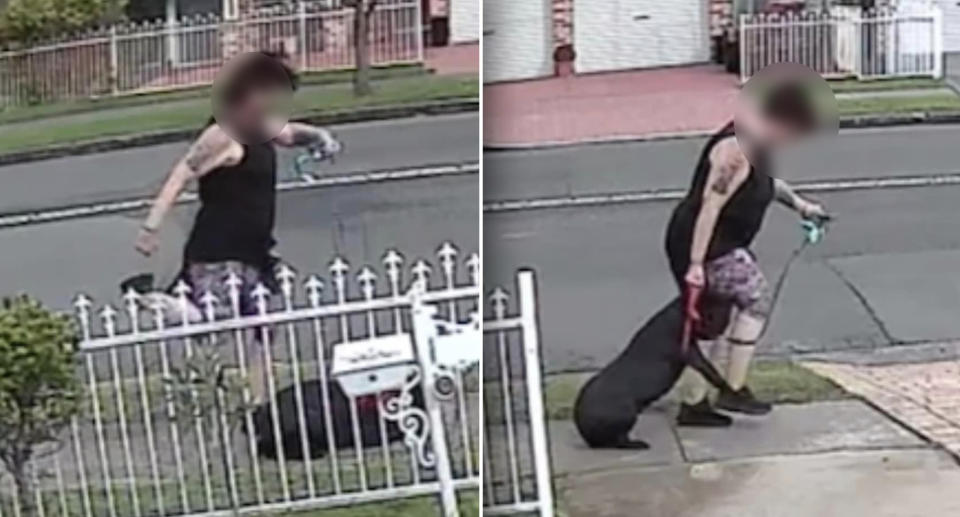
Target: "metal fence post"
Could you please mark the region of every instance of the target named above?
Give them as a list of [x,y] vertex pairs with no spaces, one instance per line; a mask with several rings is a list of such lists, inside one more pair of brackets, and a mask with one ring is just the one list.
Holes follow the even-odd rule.
[[944,57],[943,40],[943,23],[942,12],[939,7],[934,6],[932,10],[932,15],[933,51],[933,65],[932,74],[934,78],[939,79],[943,77],[943,61]]
[[298,48],[300,55],[300,67],[301,71],[306,70],[307,62],[307,53],[308,49],[307,44],[306,17],[306,8],[303,0],[298,0],[299,28],[298,38],[299,36]]
[[424,52],[424,32],[422,6],[420,1],[415,3],[415,20],[414,24],[416,37],[416,43],[417,61],[422,63],[425,59]]
[[746,46],[747,44],[745,39],[746,33],[746,28],[747,14],[741,14],[739,18],[739,27],[737,28],[739,32],[739,37],[738,41],[739,47],[739,69],[741,82],[745,82],[749,78],[746,59]]
[[119,86],[118,81],[119,75],[118,68],[119,64],[116,25],[111,25],[109,33],[110,65],[109,73],[111,93],[116,96],[119,92]]
[[425,304],[422,299],[425,288],[424,282],[417,282],[412,291],[412,322],[418,358],[422,374],[422,384],[425,408],[429,417],[430,435],[437,477],[440,487],[441,512],[443,517],[459,517],[458,505],[442,413],[436,391],[437,373],[433,347],[438,331],[433,318],[436,308]]
[[541,358],[539,340],[534,273],[530,270],[521,270],[518,274],[518,293],[524,352],[524,358],[531,434],[534,438],[531,443],[536,474],[536,483],[541,517],[554,517],[554,502],[552,486],[550,461],[545,422],[546,417],[542,391]]

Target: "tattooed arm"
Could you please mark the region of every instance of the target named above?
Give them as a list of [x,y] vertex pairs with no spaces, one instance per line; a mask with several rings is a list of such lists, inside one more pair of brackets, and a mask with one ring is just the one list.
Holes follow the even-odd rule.
[[290,122],[286,125],[275,140],[280,145],[292,147],[295,146],[316,147],[320,147],[325,151],[329,153],[335,153],[339,151],[340,147],[339,143],[328,130],[319,127],[301,123]]
[[156,236],[166,215],[188,183],[203,176],[218,167],[239,162],[243,155],[243,147],[233,140],[216,125],[212,125],[193,143],[185,155],[179,159],[169,173],[167,179],[154,201],[147,217],[142,224],[136,243],[136,249],[145,255],[150,255],[155,251],[158,242]]
[[711,169],[709,172],[703,192],[701,207],[695,224],[690,254],[691,270],[688,274],[688,283],[702,286],[704,281],[702,267],[719,214],[729,199],[745,180],[749,173],[749,165],[734,138],[729,138],[716,145],[710,154]]

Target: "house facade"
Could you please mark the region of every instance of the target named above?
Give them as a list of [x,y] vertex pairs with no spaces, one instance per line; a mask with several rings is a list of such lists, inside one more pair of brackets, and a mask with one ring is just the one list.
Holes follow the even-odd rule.
[[490,82],[527,79],[569,73],[587,73],[693,64],[720,60],[736,46],[735,22],[740,14],[755,12],[782,12],[825,9],[842,4],[863,8],[929,9],[931,5],[938,5],[943,12],[945,49],[960,52],[960,4],[955,0],[669,0],[499,0],[484,0],[487,14],[484,19],[484,53],[485,81]]

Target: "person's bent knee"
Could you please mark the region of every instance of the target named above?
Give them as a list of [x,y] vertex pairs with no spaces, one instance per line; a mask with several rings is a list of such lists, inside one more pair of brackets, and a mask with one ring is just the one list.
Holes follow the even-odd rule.
[[764,330],[766,322],[765,317],[743,311],[738,314],[730,333],[728,339],[731,345],[737,345],[746,346],[755,345],[759,340]]

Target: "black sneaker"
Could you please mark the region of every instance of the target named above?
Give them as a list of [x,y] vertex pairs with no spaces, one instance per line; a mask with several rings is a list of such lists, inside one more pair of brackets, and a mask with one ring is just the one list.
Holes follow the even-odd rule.
[[706,398],[695,405],[681,404],[677,420],[678,426],[703,427],[729,427],[732,423],[731,417],[715,412]]
[[731,391],[721,392],[718,396],[716,402],[716,407],[727,411],[736,412],[752,415],[767,415],[772,409],[772,405],[768,403],[756,399],[748,387],[744,386],[739,391]]

